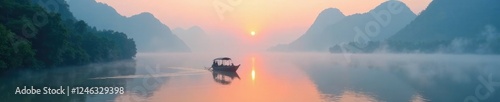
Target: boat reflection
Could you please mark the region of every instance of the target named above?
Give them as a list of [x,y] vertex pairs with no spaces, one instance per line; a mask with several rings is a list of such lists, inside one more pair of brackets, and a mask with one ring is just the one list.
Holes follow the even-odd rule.
[[218,71],[215,71],[213,70],[211,71],[213,76],[214,81],[223,85],[227,85],[231,84],[231,83],[235,78],[239,78],[237,79],[241,80],[239,76],[236,72]]

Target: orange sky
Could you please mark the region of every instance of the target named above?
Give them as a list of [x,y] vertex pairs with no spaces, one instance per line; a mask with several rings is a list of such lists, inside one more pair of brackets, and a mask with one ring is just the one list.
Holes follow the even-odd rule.
[[[362,13],[367,12],[386,0],[98,0],[96,1],[105,3],[113,7],[121,14],[125,16],[130,16],[144,12],[150,12],[160,19],[161,22],[167,25],[172,29],[179,27],[184,28],[188,28],[195,25],[202,27],[209,34],[221,34],[221,32],[235,34],[242,34],[237,36],[250,36],[250,31],[256,31],[259,42],[267,43],[266,47],[280,43],[288,43],[296,39],[305,32],[315,19],[318,14],[323,10],[331,7],[338,8],[346,15],[350,15],[356,13]],[[402,0],[417,14],[424,10],[432,0]],[[228,5],[225,7],[233,10],[220,15],[225,19],[221,19],[215,9],[214,3]],[[226,1],[242,1],[233,3]]]

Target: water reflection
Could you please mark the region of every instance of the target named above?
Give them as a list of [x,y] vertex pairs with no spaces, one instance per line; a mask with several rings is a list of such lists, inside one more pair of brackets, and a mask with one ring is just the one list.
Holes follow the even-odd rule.
[[331,102],[377,102],[378,100],[374,97],[370,95],[368,95],[362,92],[344,91],[344,92],[338,95],[330,94],[323,94],[322,97],[324,101]]
[[212,71],[212,74],[214,81],[223,85],[227,85],[231,84],[232,81],[236,78],[240,79],[241,80],[238,74],[236,73],[238,72],[234,72],[220,71]]
[[[45,101],[56,102],[61,101],[88,102],[115,101],[120,102],[124,101],[175,102],[226,102],[231,101],[278,102],[319,102],[323,101],[332,102],[375,102],[379,101],[398,102],[424,102],[428,101],[449,102],[461,102],[468,97],[476,97],[476,87],[482,86],[481,95],[489,91],[491,95],[482,101],[500,102],[500,92],[490,92],[480,81],[478,77],[485,78],[484,80],[494,82],[500,82],[500,56],[430,55],[353,55],[351,63],[342,62],[342,57],[333,57],[326,55],[302,55],[298,54],[288,55],[245,55],[235,56],[237,63],[243,62],[238,72],[209,72],[202,67],[208,65],[207,61],[212,60],[213,56],[201,57],[197,55],[182,56],[178,54],[170,55],[153,55],[149,56],[137,56],[136,61],[99,64],[79,67],[37,71],[23,71],[5,76],[0,78],[0,102],[23,101]],[[61,95],[13,95],[16,86],[59,86],[124,86],[126,90],[125,94],[119,95],[73,95],[69,96]],[[500,86],[493,86],[494,89],[499,89]],[[256,78],[258,72],[258,83]]]
[[251,77],[253,82],[255,82],[255,73],[256,75],[255,70],[255,57],[252,57],[252,66]]
[[251,76],[253,83],[255,80],[255,76],[256,72],[255,74],[255,69],[252,69]]
[[[270,59],[269,58],[256,55],[241,55],[239,56],[232,56],[234,61],[242,64],[241,68],[235,73],[221,73],[217,72],[213,73],[187,76],[180,76],[170,77],[169,81],[163,84],[153,92],[152,96],[147,98],[146,101],[157,102],[231,102],[235,101],[254,102],[318,102],[320,98],[314,84],[301,71],[294,67],[288,66],[281,62],[277,62]],[[188,59],[186,65],[182,65],[180,66],[209,65],[206,61],[210,61],[214,57],[201,57],[197,56],[192,59]],[[118,96],[122,99],[137,97],[132,95]],[[255,82],[255,73],[258,73],[258,83]],[[231,76],[234,76],[232,81],[226,82],[228,79],[231,80]],[[224,78],[226,81],[218,80]],[[253,72],[254,78],[251,78]],[[201,60],[199,61],[192,61],[194,60]]]
[[[498,74],[500,65],[499,62],[500,57],[496,56],[468,55],[421,55],[417,54],[401,55],[381,54],[379,55],[376,54],[372,55],[357,55],[352,57],[351,63],[344,63],[333,60],[328,60],[321,62],[309,63],[311,62],[295,62],[304,69],[317,86],[318,89],[321,93],[335,96],[346,96],[345,93],[354,92],[362,93],[362,95],[350,94],[350,96],[366,96],[377,101],[401,102],[405,101],[420,102],[430,101],[447,102],[462,102],[469,96],[474,97],[476,87],[484,84],[479,83],[478,77],[485,77],[492,74],[494,82],[500,78]],[[489,101],[496,102],[500,101],[500,93],[491,92],[491,96],[480,101]],[[335,98],[334,101],[341,101],[341,99]],[[369,99],[359,97],[355,99]]]

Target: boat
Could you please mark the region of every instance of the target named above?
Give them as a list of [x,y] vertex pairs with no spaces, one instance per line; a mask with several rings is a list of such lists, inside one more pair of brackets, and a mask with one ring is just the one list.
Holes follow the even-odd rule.
[[225,57],[220,57],[222,58],[217,58],[213,60],[213,65],[212,63],[211,69],[215,71],[221,71],[236,72],[240,65],[241,64],[237,65],[234,65],[232,62],[231,58]]

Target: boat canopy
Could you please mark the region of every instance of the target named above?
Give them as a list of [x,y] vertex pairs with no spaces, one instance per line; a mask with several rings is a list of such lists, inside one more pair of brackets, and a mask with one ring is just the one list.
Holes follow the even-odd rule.
[[218,60],[231,60],[231,58],[227,57],[222,57],[220,58],[213,59],[215,60],[213,61]]

